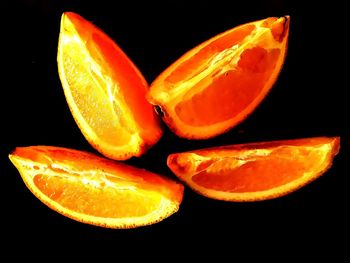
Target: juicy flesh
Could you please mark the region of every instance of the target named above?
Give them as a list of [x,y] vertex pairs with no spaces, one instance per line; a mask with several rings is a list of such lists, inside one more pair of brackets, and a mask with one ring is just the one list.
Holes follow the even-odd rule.
[[[266,190],[280,186],[292,181],[304,175],[305,172],[311,171],[319,165],[324,159],[323,152],[315,151],[307,149],[296,149],[290,148],[287,155],[283,153],[283,149],[274,151],[267,156],[259,157],[259,151],[256,156],[252,156],[245,160],[241,160],[237,162],[232,162],[233,157],[217,161],[205,170],[193,176],[192,179],[196,184],[216,190],[231,192],[250,192]],[[279,176],[270,176],[274,173]],[[293,156],[291,160],[290,156]]]
[[61,60],[69,88],[66,92],[71,95],[74,106],[70,105],[78,119],[78,123],[84,122],[87,129],[106,144],[117,146],[123,145],[127,142],[138,141],[140,136],[145,140],[149,139],[150,143],[158,138],[160,131],[153,109],[146,100],[147,83],[138,70],[124,53],[109,37],[96,27],[75,14],[69,12],[64,14],[62,21],[62,32],[60,36],[60,43],[62,56]]
[[107,178],[102,174],[94,173],[82,175],[69,174],[69,176],[51,171],[44,174],[37,173],[33,179],[35,184],[38,189],[52,200],[66,208],[76,212],[92,216],[116,218],[132,216],[143,216],[157,209],[160,205],[161,200],[160,195],[153,194],[146,191],[139,190],[123,181],[120,183],[113,182]]
[[324,170],[328,164],[331,157],[331,153],[335,142],[324,143],[313,145],[282,145],[269,148],[247,149],[229,149],[223,150],[186,153],[171,155],[168,161],[169,167],[178,175],[186,181],[190,181],[199,186],[209,189],[234,193],[255,192],[267,190],[278,187],[299,179],[303,177],[307,178]]
[[204,70],[208,67],[208,63],[212,62],[213,53],[219,53],[224,51],[232,46],[236,45],[240,42],[247,36],[255,29],[255,25],[246,25],[248,26],[243,26],[233,33],[229,34],[223,39],[219,38],[209,45],[205,47],[200,50],[190,59],[185,61],[176,68],[165,80],[166,82],[170,83],[174,83],[181,82],[187,80],[191,78],[199,72]]
[[[211,81],[202,92],[197,93],[188,99],[180,102],[176,105],[175,110],[179,118],[187,124],[198,126],[203,126],[225,121],[240,113],[244,109],[258,97],[275,68],[276,63],[280,53],[279,49],[273,49],[269,51],[259,47],[255,47],[244,51],[241,55],[240,59],[236,68],[229,69],[223,74],[217,75],[212,77]],[[201,85],[200,81],[197,85]],[[196,89],[195,85],[193,88]]]
[[84,152],[56,147],[38,146],[18,147],[12,155],[11,159],[19,170],[26,183],[36,192],[45,195],[49,200],[57,203],[66,209],[85,215],[107,218],[140,217],[159,211],[164,212],[171,203],[179,202],[182,197],[183,186],[160,176],[146,171],[122,164],[117,164],[112,161]]
[[[130,141],[130,134],[133,132],[130,126],[132,127],[132,122],[128,122],[129,118],[124,117],[129,115],[123,112],[123,108],[118,101],[114,99],[113,92],[110,90],[114,87],[113,91],[118,91],[113,83],[106,85],[106,81],[98,73],[89,70],[91,68],[85,69],[89,63],[77,63],[75,58],[70,59],[66,56],[64,60],[64,66],[67,70],[67,72],[80,72],[77,76],[71,73],[67,73],[67,76],[72,76],[67,79],[70,88],[70,92],[77,109],[79,109],[76,114],[80,114],[82,119],[84,120],[98,138],[103,138],[104,142],[114,145],[121,145],[126,141]],[[129,127],[129,131],[124,128]]]
[[[91,51],[92,57],[99,57],[99,54],[94,54],[93,51],[96,45],[99,47],[98,53],[102,54],[99,64],[104,65],[105,68],[112,72],[105,74],[105,80],[107,84],[109,81],[109,75],[113,78],[114,88],[111,84],[105,87],[109,89],[107,93],[111,99],[117,98],[124,101],[125,105],[131,105],[132,111],[130,114],[137,124],[143,129],[142,132],[148,133],[147,129],[151,129],[153,127],[148,127],[147,124],[157,124],[153,110],[151,106],[145,98],[145,93],[146,95],[148,85],[142,75],[121,50],[109,39],[100,34],[95,34],[93,37],[92,47],[88,46],[86,47]],[[115,99],[113,102],[116,114],[117,114],[123,125],[122,114],[125,114],[120,111],[120,106],[115,108],[116,104]]]
[[279,71],[281,62],[284,56],[284,48],[286,41],[286,22],[287,18],[272,18],[265,21],[247,24],[236,28],[201,46],[188,57],[184,56],[183,60],[172,69],[170,75],[165,78],[163,83],[165,91],[158,91],[156,103],[173,104],[177,117],[185,124],[191,126],[202,126],[211,125],[229,120],[241,113],[257,104],[271,87]]

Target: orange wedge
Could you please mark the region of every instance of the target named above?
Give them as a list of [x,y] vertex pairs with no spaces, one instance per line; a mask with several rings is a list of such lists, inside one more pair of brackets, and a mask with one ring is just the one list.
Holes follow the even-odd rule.
[[169,154],[167,161],[168,167],[174,172],[177,177],[198,193],[207,197],[220,200],[244,202],[245,201],[255,201],[276,198],[285,195],[298,189],[319,177],[332,165],[333,159],[340,149],[340,137],[317,137],[310,138],[244,144],[210,148],[179,153]]
[[287,50],[290,17],[286,16],[280,18],[272,17],[244,24],[236,27],[218,35],[202,43],[186,53],[161,73],[151,85],[146,98],[161,111],[165,122],[176,135],[189,139],[207,139],[226,132],[245,119],[260,104],[276,81],[284,63]]
[[110,228],[133,228],[152,224],[167,218],[178,210],[183,196],[183,185],[160,175],[112,161],[87,152],[51,146],[31,146],[27,147],[18,147],[8,156],[20,173],[26,185],[33,194],[50,208],[68,217],[80,222]]
[[124,160],[134,156],[139,156],[158,141],[162,135],[162,130],[158,119],[153,110],[152,106],[147,101],[145,97],[148,87],[146,81],[138,69],[115,42],[104,32],[77,14],[71,12],[67,12],[62,14],[59,38],[57,59],[60,78],[68,105],[76,122],[87,141],[101,153],[107,157],[118,160]]

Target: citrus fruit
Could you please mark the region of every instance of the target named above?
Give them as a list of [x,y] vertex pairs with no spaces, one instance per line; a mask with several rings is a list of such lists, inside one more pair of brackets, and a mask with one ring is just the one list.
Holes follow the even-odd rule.
[[316,179],[324,173],[332,164],[334,156],[338,153],[340,146],[340,137],[316,137],[308,138],[244,144],[217,147],[170,154],[167,160],[168,167],[172,170],[174,174],[196,192],[210,198],[229,201],[255,201],[276,198],[296,190]]
[[277,79],[284,63],[287,49],[290,17],[286,16],[281,18],[272,17],[240,25],[216,36],[198,45],[186,53],[162,72],[151,84],[147,96],[148,101],[160,110],[164,121],[174,133],[181,137],[189,139],[207,139],[223,133],[232,128],[247,117],[263,100]]
[[18,170],[25,184],[36,197],[52,209],[68,217],[80,222],[110,228],[133,228],[152,224],[163,220],[177,211],[182,200],[183,194],[183,185],[169,178],[141,169],[98,156],[92,153],[60,147],[48,146],[30,146],[26,147],[18,147],[8,156]]
[[140,156],[160,139],[162,131],[158,118],[153,110],[153,106],[148,103],[145,97],[148,88],[148,84],[138,69],[117,44],[103,31],[79,15],[71,12],[62,13],[57,56],[58,69],[66,100],[76,122],[87,141],[101,153],[107,157],[118,160],[124,160],[134,156]]

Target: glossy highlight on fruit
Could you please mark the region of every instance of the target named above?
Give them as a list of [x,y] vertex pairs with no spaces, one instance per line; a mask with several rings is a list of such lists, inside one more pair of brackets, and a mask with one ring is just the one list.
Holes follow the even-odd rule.
[[173,132],[181,137],[189,139],[207,139],[224,133],[245,119],[264,99],[278,78],[286,57],[289,31],[290,16],[280,17],[271,17],[237,26],[202,43],[186,53],[161,73],[151,85],[147,95],[148,101],[162,111],[163,119]]
[[9,156],[10,160],[18,170],[24,182],[30,191],[41,201],[49,207],[63,215],[83,223],[109,228],[133,228],[153,224],[167,218],[178,210],[183,196],[183,185],[163,176],[95,155],[87,152],[54,146],[30,146],[26,147],[17,147]]
[[107,157],[117,160],[125,160],[133,156],[139,157],[157,142],[162,135],[162,131],[159,120],[152,107],[145,98],[148,87],[146,80],[137,68],[118,45],[103,31],[79,15],[71,12],[64,12],[61,19],[57,59],[59,74],[66,100],[73,116],[81,131],[90,144]]
[[265,200],[279,197],[295,191],[319,177],[329,169],[340,148],[340,137],[316,137],[309,138],[242,144],[208,148],[179,153],[170,154],[166,163],[175,175],[196,192],[207,197],[220,200],[241,202]]

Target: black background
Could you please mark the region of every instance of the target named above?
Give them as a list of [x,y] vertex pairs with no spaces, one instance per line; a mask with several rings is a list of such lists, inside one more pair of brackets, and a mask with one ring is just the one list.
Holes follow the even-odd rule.
[[[167,244],[176,251],[198,245],[232,245],[232,250],[220,253],[225,255],[244,247],[262,246],[268,237],[273,240],[271,249],[295,239],[294,246],[283,247],[288,252],[301,249],[308,250],[309,243],[327,247],[329,243],[336,244],[348,231],[349,217],[345,214],[348,209],[346,178],[349,174],[349,144],[347,78],[347,50],[345,18],[341,13],[345,8],[336,2],[324,4],[318,2],[305,4],[295,1],[181,1],[126,1],[33,1],[7,1],[3,6],[2,49],[1,119],[0,170],[2,236],[7,244],[24,247],[39,239],[42,244],[64,244],[70,241],[77,245],[85,243],[135,246],[159,243]],[[189,141],[178,138],[164,127],[165,133],[162,139],[141,158],[128,160],[127,163],[175,178],[166,165],[166,156],[172,152],[204,147],[245,142],[327,135],[332,136],[341,136],[341,150],[330,170],[317,180],[299,190],[284,197],[267,201],[251,203],[234,203],[218,201],[199,196],[187,188],[179,212],[154,225],[128,230],[113,230],[83,224],[64,217],[44,205],[26,188],[17,171],[8,159],[8,154],[17,146],[42,145],[54,145],[96,152],[86,141],[72,118],[65,100],[57,70],[56,57],[60,19],[63,11],[74,11],[97,25],[113,38],[140,69],[149,83],[163,70],[186,51],[205,40],[215,35],[240,24],[272,16],[291,15],[289,47],[285,64],[276,84],[260,106],[246,120],[226,134],[204,141]]]

